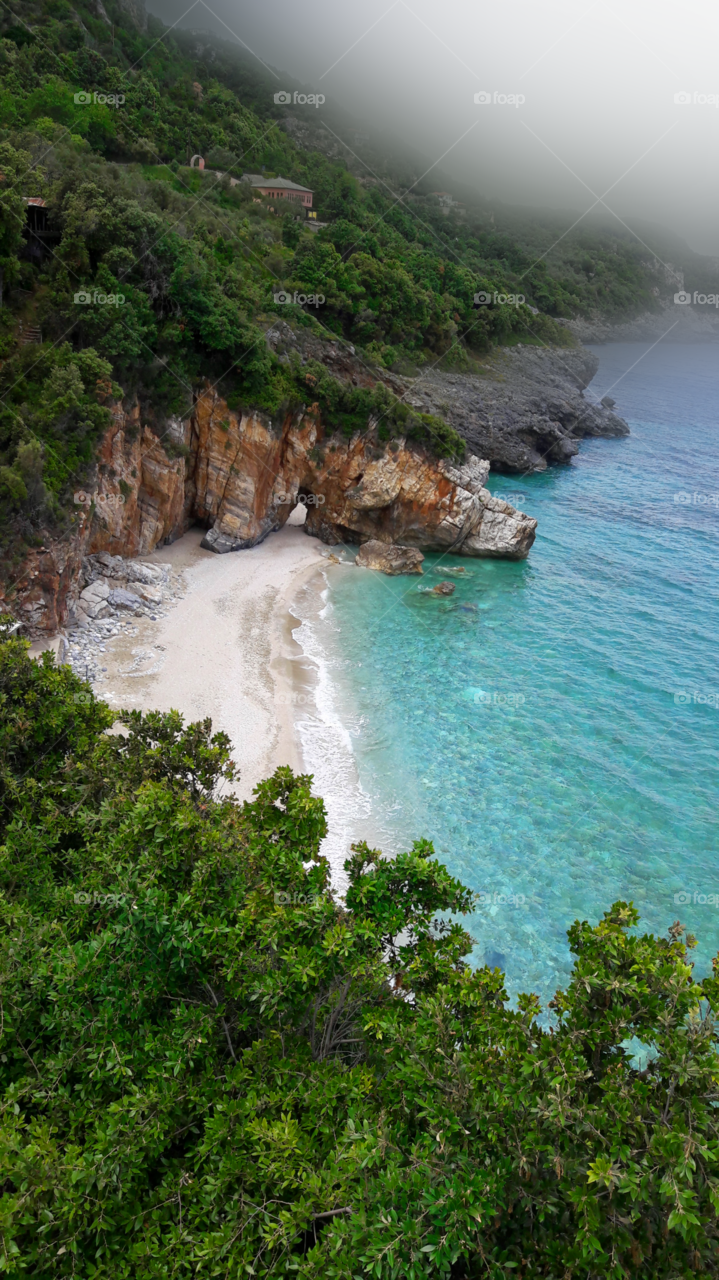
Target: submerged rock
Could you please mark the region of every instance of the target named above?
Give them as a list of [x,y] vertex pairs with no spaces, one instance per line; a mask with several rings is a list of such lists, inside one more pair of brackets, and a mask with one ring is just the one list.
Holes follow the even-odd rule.
[[433,595],[449,596],[453,594],[455,590],[455,584],[447,580],[436,585],[432,590]]
[[389,575],[414,574],[421,574],[424,557],[421,552],[413,548],[372,540],[367,542],[361,547],[356,559],[356,565],[377,570]]

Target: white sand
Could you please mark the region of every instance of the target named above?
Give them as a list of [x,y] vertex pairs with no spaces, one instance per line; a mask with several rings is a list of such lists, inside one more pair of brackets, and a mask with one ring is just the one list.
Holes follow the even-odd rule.
[[[228,733],[240,776],[233,790],[240,799],[251,799],[253,788],[282,764],[315,775],[314,793],[321,795],[327,807],[329,831],[321,849],[331,865],[335,887],[342,890],[346,881],[343,865],[353,841],[364,839],[388,853],[400,847],[390,822],[373,816],[371,800],[361,786],[351,736],[363,732],[349,708],[338,710],[331,672],[313,626],[325,612],[327,597],[326,569],[331,550],[302,531],[305,512],[299,507],[282,530],[272,534],[259,547],[219,556],[200,547],[204,530],[195,528],[171,546],[160,548],[141,559],[169,564],[184,583],[185,596],[169,605],[166,617],[128,620],[136,635],[122,634],[105,642],[104,652],[97,652],[98,665],[108,669],[93,686],[97,695],[116,709],[179,710],[188,722],[211,716],[214,730]],[[31,646],[33,656],[48,647],[57,650],[60,637]]]
[[293,729],[293,688],[304,682],[301,667],[308,665],[299,646],[292,640],[289,600],[322,565],[328,549],[290,522],[255,548],[220,556],[199,547],[204,531],[195,528],[171,546],[159,548],[144,560],[167,563],[183,575],[187,590],[184,598],[171,605],[165,618],[136,620],[138,636],[113,638],[100,658],[107,671],[95,692],[113,707],[180,711],[189,722],[211,716],[214,729],[226,732],[233,743],[233,758],[241,773],[235,790],[240,798],[250,798],[254,786],[283,763],[300,770],[302,764]]

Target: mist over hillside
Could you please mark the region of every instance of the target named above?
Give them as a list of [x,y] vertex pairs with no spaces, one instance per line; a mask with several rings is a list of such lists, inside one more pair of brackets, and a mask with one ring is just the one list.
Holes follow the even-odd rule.
[[480,9],[464,0],[438,5],[429,0],[338,7],[325,0],[311,0],[300,8],[283,0],[257,6],[238,0],[197,1],[189,7],[177,0],[151,0],[150,9],[167,23],[211,31],[246,52],[258,68],[267,67],[276,89],[290,76],[327,98],[323,113],[342,108],[368,131],[396,140],[456,183],[463,183],[490,200],[585,213],[592,207],[631,224],[656,220],[688,241],[695,252],[719,254],[714,214],[719,190],[716,168],[709,159],[717,150],[719,88],[713,60],[719,17],[711,6],[692,5],[678,24],[673,6],[636,0],[621,9],[603,1],[579,9],[565,0],[538,7],[524,0],[515,5]]

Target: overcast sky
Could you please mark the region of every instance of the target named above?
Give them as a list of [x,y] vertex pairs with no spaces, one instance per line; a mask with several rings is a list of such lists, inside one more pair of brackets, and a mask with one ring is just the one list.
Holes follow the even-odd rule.
[[[598,0],[582,4],[582,0],[499,0],[487,5],[468,0],[374,0],[355,5],[319,0],[197,0],[188,13],[189,0],[149,0],[148,8],[169,24],[208,30],[245,43],[259,59],[285,72],[377,128],[387,128],[420,150],[430,165],[440,160],[444,174],[462,176],[490,199],[585,212],[601,197],[610,210],[628,223],[645,218],[681,234],[697,251],[719,255],[719,6],[709,0]],[[519,106],[506,102],[474,103],[475,93],[525,97]],[[690,100],[676,103],[678,93]]]

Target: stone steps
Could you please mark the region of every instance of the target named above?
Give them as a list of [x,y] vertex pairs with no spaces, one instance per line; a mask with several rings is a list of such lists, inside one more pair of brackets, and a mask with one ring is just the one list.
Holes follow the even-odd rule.
[[42,334],[39,326],[21,323],[19,341],[20,345],[37,344],[42,344]]

